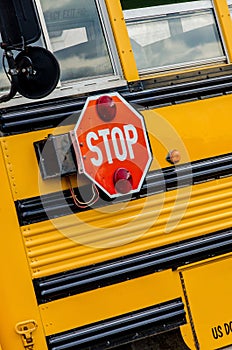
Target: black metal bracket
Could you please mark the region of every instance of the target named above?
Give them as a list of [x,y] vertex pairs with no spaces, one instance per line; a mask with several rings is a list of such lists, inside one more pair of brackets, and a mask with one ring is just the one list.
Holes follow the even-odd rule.
[[35,150],[40,169],[41,175],[44,180],[57,177],[70,175],[77,172],[77,168],[76,159],[71,138],[69,132],[64,134],[56,135],[49,135],[46,139],[38,141],[34,143]]

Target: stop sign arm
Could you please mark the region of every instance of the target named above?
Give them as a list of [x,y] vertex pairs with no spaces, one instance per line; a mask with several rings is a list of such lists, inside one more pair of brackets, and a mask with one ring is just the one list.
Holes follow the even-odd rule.
[[45,180],[54,178],[58,178],[76,173],[79,166],[77,162],[78,157],[75,154],[72,137],[70,133],[64,133],[66,134],[54,135],[48,135],[45,139],[34,142],[34,146],[37,159],[42,179]]
[[[49,135],[46,139],[35,142],[34,145],[42,177],[45,180],[51,178],[57,178],[77,173],[84,175],[89,181],[100,189],[110,198],[115,198],[127,194],[131,194],[139,192],[149,168],[152,160],[152,155],[145,125],[143,118],[139,112],[130,105],[117,93],[113,93],[106,97],[95,96],[88,98],[80,116],[74,129],[68,133],[59,135]],[[103,109],[105,102],[101,104],[101,108],[99,108],[99,100],[108,102]]]
[[83,165],[81,160],[81,156],[77,142],[75,135],[74,137],[74,132],[73,130],[69,132],[70,137],[71,139],[74,152],[77,165],[77,170],[79,174],[83,174]]
[[[104,192],[111,198],[119,197],[127,192],[132,194],[133,193],[139,192],[149,168],[152,160],[152,154],[144,120],[142,115],[134,108],[118,93],[114,92],[107,95],[94,96],[87,98],[85,105],[79,117],[72,137],[77,139],[73,141],[77,162],[80,168],[79,172],[83,173]],[[120,181],[120,187],[116,182]]]

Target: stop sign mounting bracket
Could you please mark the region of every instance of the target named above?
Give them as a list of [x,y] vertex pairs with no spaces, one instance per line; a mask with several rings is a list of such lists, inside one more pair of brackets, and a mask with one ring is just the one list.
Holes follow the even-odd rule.
[[75,156],[76,161],[77,165],[77,169],[79,174],[83,174],[84,172],[83,166],[81,160],[81,156],[78,145],[77,146],[77,141],[74,135],[74,131],[73,130],[69,133],[72,143],[72,145]]
[[115,198],[120,196],[139,192],[150,166],[152,159],[152,154],[144,120],[142,115],[125,100],[122,96],[115,92],[104,95],[92,96],[87,99],[84,107],[73,130],[67,133],[58,135],[49,135],[43,140],[35,142],[34,145],[42,178],[44,179],[57,178],[71,175],[77,173],[85,175],[89,180],[106,194],[110,198]]
[[42,179],[45,180],[53,178],[58,178],[62,176],[66,176],[71,175],[77,173],[77,168],[79,171],[80,162],[78,162],[78,158],[73,146],[73,141],[69,132],[64,134],[54,135],[48,135],[45,139],[34,142],[34,146],[41,175]]

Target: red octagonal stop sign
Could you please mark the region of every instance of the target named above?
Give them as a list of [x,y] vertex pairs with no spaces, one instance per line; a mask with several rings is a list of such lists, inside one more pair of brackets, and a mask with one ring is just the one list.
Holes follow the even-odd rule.
[[97,96],[88,98],[77,123],[74,130],[74,135],[76,142],[76,152],[79,172],[84,174],[100,188],[111,198],[117,197],[123,194],[132,193],[139,191],[141,187],[152,160],[152,156],[147,135],[144,121],[142,115],[139,113],[117,93],[114,93],[102,96]]

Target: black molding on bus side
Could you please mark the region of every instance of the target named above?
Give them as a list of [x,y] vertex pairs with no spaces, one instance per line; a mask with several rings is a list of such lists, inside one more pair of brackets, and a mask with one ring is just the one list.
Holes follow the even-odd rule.
[[[136,104],[137,109],[152,108],[156,108],[166,105],[182,103],[194,100],[209,98],[232,93],[232,66],[228,65],[222,67],[200,70],[193,72],[140,81],[135,83],[128,83],[128,86],[112,90],[101,90],[88,95],[105,94],[114,91],[118,91],[129,103]],[[87,95],[79,97],[73,96],[45,101],[39,101],[24,105],[19,105],[0,109],[0,132],[4,135],[9,135],[56,127],[61,123],[64,125],[71,125],[76,123],[85,103]],[[138,84],[140,88],[137,88]]]
[[129,84],[130,92],[126,92],[122,94],[125,99],[139,107],[139,106],[152,109],[174,104],[178,104],[220,96],[227,95],[232,93],[232,70],[231,66],[227,66],[223,72],[213,73],[209,71],[199,71],[192,76],[188,73],[183,74],[170,77],[157,78],[153,79],[148,79],[143,81],[143,90],[133,91],[133,83]]
[[41,304],[92,290],[127,281],[133,279],[152,274],[159,271],[170,269],[174,270],[181,266],[200,261],[231,252],[232,248],[232,229],[227,229],[210,234],[195,238],[186,240],[151,250],[142,252],[97,264],[57,274],[36,279],[33,281],[38,303]]
[[[57,192],[41,196],[19,200],[15,202],[19,223],[22,226],[62,216],[68,215],[82,211],[114,204],[118,201],[134,200],[159,193],[210,181],[224,177],[232,176],[232,153],[224,155],[201,160],[190,163],[149,172],[139,193],[129,197],[125,196],[120,197],[116,200],[112,200],[105,195],[100,191],[100,198],[95,204],[90,207],[83,209],[76,206],[72,198],[70,191],[66,190],[62,192]],[[92,187],[81,187],[80,194],[78,188],[74,189],[79,199],[84,192],[85,198],[92,198]]]
[[184,305],[180,297],[160,304],[105,320],[79,328],[74,329],[61,333],[53,335],[47,337],[48,350],[90,350],[101,350],[113,348],[124,344],[163,332],[169,331],[178,328],[186,323],[186,319]]

